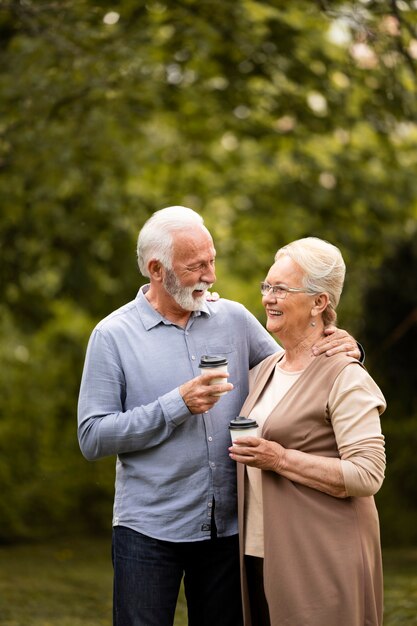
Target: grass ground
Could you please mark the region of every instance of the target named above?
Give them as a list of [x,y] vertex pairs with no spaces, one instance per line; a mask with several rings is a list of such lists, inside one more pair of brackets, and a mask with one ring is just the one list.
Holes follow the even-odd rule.
[[[0,626],[111,626],[111,596],[112,576],[109,538],[84,541],[63,541],[58,544],[9,547],[0,547]],[[384,550],[385,584],[385,615],[384,626],[417,626],[417,549],[404,550]],[[186,626],[186,611],[182,593],[177,610],[175,626]]]

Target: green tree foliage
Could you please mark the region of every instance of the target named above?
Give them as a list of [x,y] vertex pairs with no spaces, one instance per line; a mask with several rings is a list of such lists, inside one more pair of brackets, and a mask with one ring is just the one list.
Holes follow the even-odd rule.
[[[404,241],[392,254],[388,255],[373,277],[374,283],[369,289],[365,297],[364,335],[369,339],[371,349],[369,355],[372,370],[378,378],[392,409],[393,415],[399,414],[409,419],[417,416],[417,352],[413,347],[417,346],[417,306],[416,287],[417,265],[417,241],[414,237],[411,241]],[[387,299],[392,301],[386,307]]]
[[[88,464],[80,457],[75,435],[76,399],[86,341],[96,320],[133,297],[142,280],[135,266],[135,240],[141,224],[156,208],[181,203],[200,211],[214,235],[218,254],[218,290],[226,297],[239,299],[263,319],[257,286],[267,270],[279,245],[306,234],[324,237],[340,246],[349,267],[339,322],[354,331],[372,352],[371,334],[362,326],[363,296],[373,284],[373,273],[400,244],[416,235],[416,105],[417,19],[415,3],[406,0],[342,2],[220,0],[123,0],[119,2],[87,0],[0,0],[0,243],[1,247],[0,402],[0,472],[5,496],[0,504],[3,523],[0,540],[51,531],[50,520],[66,530],[82,524],[108,525],[113,461]],[[387,315],[398,315],[386,302]]]
[[[389,408],[383,421],[386,440],[388,467],[384,488],[379,496],[383,513],[382,527],[391,543],[400,541],[406,545],[416,541],[417,504],[417,466],[415,462],[415,451],[417,443],[417,308],[416,287],[417,265],[417,240],[405,241],[385,259],[380,268],[374,272],[372,285],[365,296],[364,334],[369,342],[370,348],[368,358],[370,368],[385,394]],[[401,510],[407,514],[401,515]]]

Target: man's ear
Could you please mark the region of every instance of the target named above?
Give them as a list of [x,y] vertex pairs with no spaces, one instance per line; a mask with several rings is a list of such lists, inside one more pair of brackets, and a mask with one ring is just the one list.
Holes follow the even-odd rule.
[[163,274],[164,268],[160,261],[156,259],[151,259],[148,263],[148,269],[150,277],[153,281],[160,282],[162,282],[163,278]]

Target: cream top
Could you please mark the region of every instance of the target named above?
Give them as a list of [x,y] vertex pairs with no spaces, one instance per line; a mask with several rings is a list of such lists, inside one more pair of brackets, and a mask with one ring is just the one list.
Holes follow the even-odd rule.
[[[345,486],[348,496],[369,496],[377,492],[383,482],[385,469],[385,451],[379,416],[385,409],[386,403],[381,391],[364,368],[346,366],[337,377],[330,394],[328,403],[329,413],[341,459],[341,464]],[[261,470],[247,466],[248,479],[246,483],[245,502],[245,554],[263,558],[263,512]],[[281,369],[278,362],[271,380],[264,390],[251,412],[251,416],[259,423],[258,436],[261,436],[263,425],[272,408],[276,405],[301,375],[302,371],[292,372]],[[253,386],[260,365],[250,371],[250,386]]]

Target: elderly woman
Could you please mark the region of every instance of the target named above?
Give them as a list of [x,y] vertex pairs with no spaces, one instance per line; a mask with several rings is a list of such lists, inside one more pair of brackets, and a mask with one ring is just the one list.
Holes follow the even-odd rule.
[[326,326],[336,322],[336,309],[344,283],[345,265],[339,250],[328,242],[310,237],[294,242],[280,249],[261,289],[267,317],[267,327],[278,339],[285,351],[267,358],[251,371],[250,393],[240,414],[257,419],[260,437],[242,437],[230,449],[230,457],[238,463],[238,482],[243,598],[246,626],[376,626],[382,624],[383,586],[378,516],[373,497],[383,482],[385,467],[384,441],[379,416],[387,407],[381,391],[360,363],[345,354],[314,357],[311,348],[323,334]]

